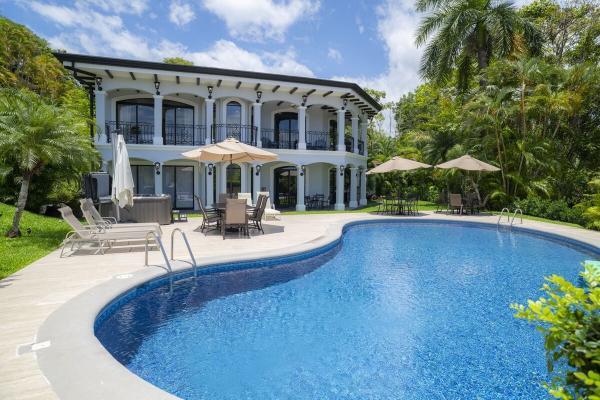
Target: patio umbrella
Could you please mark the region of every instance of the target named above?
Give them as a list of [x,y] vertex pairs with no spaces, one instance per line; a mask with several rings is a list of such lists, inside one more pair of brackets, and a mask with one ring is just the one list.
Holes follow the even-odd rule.
[[185,157],[199,161],[224,162],[238,162],[273,161],[278,159],[278,155],[250,145],[245,144],[233,138],[229,138],[221,142],[204,146],[181,154]]
[[117,205],[116,217],[118,221],[120,218],[120,207],[133,206],[133,199],[134,183],[129,160],[126,144],[122,135],[117,135],[113,150],[114,154],[113,163],[114,167],[113,176],[112,193],[111,195],[113,203]]
[[481,197],[478,188],[478,184],[472,179],[468,173],[470,171],[476,171],[480,172],[482,171],[493,172],[500,171],[500,168],[494,166],[490,164],[486,163],[468,155],[465,155],[460,157],[435,166],[435,168],[446,169],[450,169],[454,168],[463,170],[467,171],[467,176],[471,181],[473,185],[478,201],[481,202]]
[[469,171],[487,171],[492,172],[499,171],[499,168],[474,158],[469,155],[465,155],[460,157],[441,164],[435,166],[435,168],[448,169],[455,168],[464,170]]
[[367,175],[380,173],[384,173],[396,171],[407,171],[422,168],[428,168],[432,166],[430,165],[409,159],[407,159],[400,157],[396,156],[391,159],[373,168],[366,173]]

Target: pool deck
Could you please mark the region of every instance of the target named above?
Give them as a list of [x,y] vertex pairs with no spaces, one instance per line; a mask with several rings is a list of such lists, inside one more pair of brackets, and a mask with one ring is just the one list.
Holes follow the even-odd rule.
[[[37,399],[82,398],[80,393],[86,393],[86,398],[131,398],[133,392],[136,398],[173,398],[125,370],[114,366],[117,362],[103,349],[98,350],[99,342],[91,343],[96,352],[90,352],[79,342],[80,336],[86,336],[89,342],[90,329],[97,312],[106,302],[125,289],[165,273],[164,262],[159,251],[150,251],[149,266],[144,268],[144,252],[141,248],[133,251],[108,250],[105,255],[97,255],[77,253],[68,257],[59,258],[59,251],[55,251],[12,275],[0,281],[0,399]],[[410,217],[392,217],[361,213],[338,213],[334,214],[283,215],[281,221],[265,221],[265,235],[256,234],[250,239],[239,238],[231,233],[225,241],[216,233],[205,235],[197,230],[201,220],[193,218],[188,222],[163,226],[163,240],[168,253],[171,243],[171,232],[176,227],[186,232],[198,264],[205,265],[212,263],[295,253],[319,247],[338,238],[344,224],[353,221],[384,219],[402,220]],[[600,233],[561,225],[524,220],[522,227],[563,236],[600,247]],[[480,222],[495,225],[498,217],[489,215],[473,216],[456,216],[427,212],[412,218],[435,221],[447,220]],[[187,258],[183,241],[176,238],[175,258]],[[90,377],[86,364],[97,364],[93,368],[108,367],[101,370],[106,375]],[[69,333],[60,339],[51,335],[61,330]],[[176,262],[174,270],[189,268],[185,263]],[[81,354],[82,362],[75,362]]]

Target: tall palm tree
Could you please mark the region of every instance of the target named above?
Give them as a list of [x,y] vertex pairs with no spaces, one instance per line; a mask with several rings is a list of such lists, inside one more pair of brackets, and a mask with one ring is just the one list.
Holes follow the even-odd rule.
[[[505,57],[514,52],[522,52],[526,47],[533,53],[537,53],[541,45],[541,36],[531,23],[518,15],[517,11],[511,2],[501,2],[490,0],[417,0],[417,11],[429,12],[422,21],[417,33],[416,42],[417,46],[423,46],[430,38],[421,61],[420,73],[425,78],[438,82],[443,82],[449,78],[455,67],[458,73],[458,87],[463,90],[467,88],[475,64],[478,71],[485,69],[493,57]],[[482,87],[485,83],[483,77],[479,82]]]
[[30,184],[33,177],[40,174],[46,166],[52,166],[75,173],[87,169],[98,160],[98,154],[92,147],[84,132],[85,122],[73,117],[68,111],[55,105],[44,102],[40,96],[27,90],[1,89],[0,94],[0,162],[5,173],[10,172],[19,177],[21,185],[11,229],[5,234],[10,237],[20,236],[20,220],[26,205]]

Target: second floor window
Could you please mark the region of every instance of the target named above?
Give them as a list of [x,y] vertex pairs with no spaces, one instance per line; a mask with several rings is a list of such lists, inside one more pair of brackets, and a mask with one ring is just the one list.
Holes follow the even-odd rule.
[[241,125],[242,121],[242,112],[241,103],[234,101],[230,101],[232,102],[227,103],[226,110],[226,123],[229,124]]
[[117,104],[117,116],[118,122],[136,124],[153,124],[154,120],[154,108],[152,99],[131,99],[133,100],[119,101]]

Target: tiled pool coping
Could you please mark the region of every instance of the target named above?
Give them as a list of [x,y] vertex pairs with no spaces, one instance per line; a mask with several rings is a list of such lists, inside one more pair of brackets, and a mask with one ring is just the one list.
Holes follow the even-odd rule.
[[[175,397],[159,389],[130,372],[110,355],[93,335],[97,317],[111,311],[112,307],[135,295],[135,290],[148,290],[169,281],[157,269],[135,272],[127,279],[114,279],[91,289],[64,304],[45,321],[38,333],[37,343],[50,341],[52,345],[37,352],[39,365],[60,398],[72,399],[133,398],[158,399]],[[455,224],[496,229],[496,225],[491,222],[479,222],[440,218],[426,219],[365,218],[355,221],[341,221],[330,225],[325,235],[286,251],[273,250],[249,257],[222,257],[206,260],[198,272],[204,274],[236,268],[250,268],[272,263],[288,262],[315,256],[330,250],[340,243],[343,232],[355,225],[378,223],[390,223]],[[540,229],[515,226],[514,230],[570,244],[600,257],[600,247],[561,234],[551,233]],[[173,279],[184,279],[192,274],[188,264],[177,268],[174,273]]]

